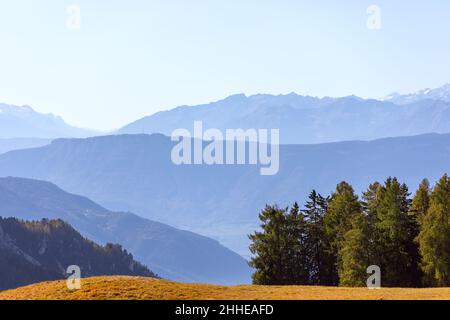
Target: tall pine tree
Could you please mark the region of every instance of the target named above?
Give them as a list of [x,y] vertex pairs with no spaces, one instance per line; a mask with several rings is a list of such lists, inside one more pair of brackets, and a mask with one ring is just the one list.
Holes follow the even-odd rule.
[[328,249],[328,253],[332,259],[334,266],[334,270],[332,271],[331,282],[332,285],[338,285],[339,281],[338,270],[342,270],[342,260],[339,253],[343,246],[346,233],[352,229],[352,221],[361,214],[362,208],[357,196],[351,186],[347,182],[342,182],[337,186],[336,190],[331,197],[327,212],[324,218],[325,232],[327,238],[330,239],[330,245]]
[[308,262],[307,239],[306,221],[301,211],[300,211],[298,203],[294,203],[294,204],[286,218],[286,226],[287,230],[286,239],[286,249],[287,253],[286,270],[286,275],[289,280],[285,284],[302,285],[309,284],[309,269]]
[[422,220],[421,231],[418,238],[422,260],[421,266],[425,276],[424,280],[426,285],[435,286],[450,286],[450,225],[449,221],[450,217],[450,178],[445,174],[436,185],[432,193],[428,211]]
[[265,285],[297,285],[308,284],[308,277],[309,279],[305,246],[305,220],[296,203],[288,213],[288,209],[280,209],[275,206],[267,206],[261,213],[259,217],[262,222],[261,228],[262,232],[256,232],[248,237],[252,242],[250,246],[250,250],[253,256],[249,263],[256,270],[253,276],[253,280],[254,284]]
[[327,210],[329,199],[322,196],[314,190],[310,193],[308,200],[303,211],[306,221],[306,231],[307,235],[305,244],[307,252],[308,266],[310,277],[309,283],[313,285],[331,285],[334,267],[332,257],[329,256],[327,248],[329,248],[329,242],[325,234],[324,217]]
[[409,214],[409,209],[410,203],[408,189],[405,184],[400,184],[396,178],[388,178],[383,188],[379,193],[380,200],[377,210],[377,218],[374,231],[376,243],[374,244],[379,255],[377,263],[382,270],[384,286],[413,286],[415,282],[417,264],[414,259],[414,237],[411,233],[412,218]]
[[410,248],[409,250],[413,261],[411,266],[413,266],[411,275],[412,277],[412,286],[417,287],[423,286],[423,277],[424,275],[420,267],[420,262],[421,258],[419,250],[418,236],[420,232],[420,227],[424,218],[428,211],[430,200],[430,185],[428,179],[423,179],[412,200],[410,209],[409,210],[409,214],[411,218],[410,230],[409,231],[411,239]]
[[339,286],[356,287],[361,287],[366,286],[367,272],[367,268],[370,264],[370,259],[368,250],[370,243],[367,230],[368,226],[366,216],[361,213],[355,215],[351,222],[353,228],[344,235],[343,242],[339,250],[339,255],[341,263],[338,264]]
[[415,194],[414,198],[413,198],[410,210],[410,215],[412,215],[416,221],[419,226],[422,220],[426,214],[429,208],[430,202],[430,185],[428,180],[424,179],[420,184],[418,189]]
[[285,232],[285,211],[277,207],[267,206],[260,214],[259,217],[262,223],[261,228],[263,232],[256,232],[248,237],[253,242],[250,246],[250,250],[253,256],[249,263],[256,270],[253,276],[253,284],[264,285],[282,285],[285,281],[284,273],[286,269],[284,265],[285,255],[284,251],[285,249],[283,236]]
[[366,228],[367,236],[370,242],[370,246],[367,248],[368,250],[370,265],[380,265],[381,257],[383,253],[382,242],[381,234],[378,232],[376,227],[378,223],[378,213],[380,210],[383,197],[384,199],[385,190],[379,182],[374,183],[370,184],[366,192],[363,193],[362,201],[363,211],[366,217],[367,224]]

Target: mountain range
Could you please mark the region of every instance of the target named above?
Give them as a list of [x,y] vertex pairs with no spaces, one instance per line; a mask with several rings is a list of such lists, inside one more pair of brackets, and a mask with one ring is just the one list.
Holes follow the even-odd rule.
[[222,130],[239,128],[246,129],[279,129],[281,144],[312,144],[356,140],[371,140],[399,136],[410,136],[428,133],[446,133],[450,131],[450,84],[437,89],[424,91],[420,94],[392,96],[384,100],[364,99],[354,96],[335,98],[326,97],[322,98],[298,95],[294,93],[286,95],[273,95],[261,94],[250,96],[242,94],[234,95],[219,101],[197,106],[183,106],[167,111],[161,112],[145,117],[125,126],[115,133],[119,134],[143,134],[161,133],[170,136],[175,129],[184,128],[193,133],[193,121],[202,120],[204,129],[215,128]]
[[439,101],[450,102],[450,84],[447,84],[439,88],[433,89],[429,88],[417,91],[417,92],[409,94],[400,94],[395,92],[384,98],[382,100],[391,102],[400,105],[404,105],[412,103],[416,103],[423,100],[430,100]]
[[48,139],[66,137],[86,137],[98,134],[96,131],[91,130],[76,128],[67,124],[62,118],[51,114],[45,114],[34,111],[30,106],[17,106],[0,103],[0,139],[21,138],[35,138]]
[[5,153],[9,151],[20,149],[24,149],[40,147],[49,144],[51,141],[51,139],[35,138],[11,138],[7,139],[0,139],[0,154]]
[[[140,260],[163,277],[182,281],[232,284],[248,282],[251,271],[243,258],[221,245],[220,243],[248,257],[248,234],[258,228],[257,217],[259,211],[267,202],[286,206],[295,201],[303,201],[312,188],[328,195],[341,180],[348,180],[360,193],[371,182],[396,175],[413,189],[424,176],[433,181],[449,170],[450,120],[450,84],[440,88],[422,90],[412,94],[394,94],[379,100],[351,96],[339,98],[319,98],[294,94],[282,95],[235,95],[219,101],[197,106],[183,106],[140,119],[116,131],[116,135],[86,138],[100,133],[69,126],[59,117],[39,113],[27,106],[19,107],[0,103],[0,176],[12,176],[49,181],[57,185],[41,181],[13,178],[1,179],[0,197],[5,200],[0,206],[0,215],[29,219],[56,218],[69,222],[85,236],[103,244],[109,242],[120,243]],[[191,129],[196,120],[202,120],[204,128],[231,129],[235,128],[254,129],[279,128],[281,138],[280,171],[276,176],[262,177],[258,167],[249,165],[231,166],[175,166],[169,157],[174,144],[168,136],[177,128]],[[56,185],[71,193],[83,195],[76,196],[59,189]],[[84,197],[94,199],[98,204]]]
[[[193,106],[181,106],[168,111],[159,112],[137,120],[117,130],[112,134],[148,134],[159,133],[170,136],[175,129],[184,128],[192,130],[194,121],[201,120],[205,129],[216,128],[221,130],[242,128],[267,129],[280,129],[280,141],[285,144],[311,144],[355,140],[371,140],[388,137],[417,135],[427,133],[450,133],[450,84],[434,89],[426,89],[410,94],[402,94],[394,93],[381,99],[365,99],[354,96],[336,98],[326,97],[320,98],[295,94],[279,95],[260,94],[249,96],[239,94],[211,103]],[[36,113],[30,106],[14,106],[0,103],[0,138],[41,138],[50,139],[67,137],[80,138],[101,134],[98,132],[72,127],[59,117],[49,114]],[[9,146],[9,150],[21,148],[19,144],[16,148]]]
[[4,219],[0,217],[0,290],[8,289],[44,281],[64,279],[68,276],[67,271],[68,267],[75,265],[79,267],[81,272],[81,277],[89,277],[103,275],[121,275],[155,277],[155,275],[144,266],[134,260],[132,255],[125,251],[118,245],[108,244],[104,246],[100,246],[84,238],[69,225],[61,220],[21,221],[14,218]]
[[71,224],[84,236],[101,244],[112,243],[119,243],[153,271],[163,278],[179,281],[224,284],[238,284],[250,282],[251,270],[244,259],[237,254],[222,246],[217,241],[186,231],[182,231],[164,224],[148,220],[128,212],[112,212],[95,203],[87,198],[68,193],[48,182],[8,177],[0,179],[0,216],[7,217],[14,217],[26,220],[39,220],[43,218],[54,219],[61,219]]
[[[354,186],[357,192],[362,192],[371,182],[383,180],[390,176],[396,176],[413,190],[424,177],[434,181],[450,170],[450,134],[432,134],[410,137],[389,138],[367,142],[362,141],[344,142],[313,145],[280,145],[280,172],[274,176],[261,176],[258,166],[249,165],[175,166],[171,160],[171,150],[174,144],[169,137],[158,135],[129,135],[107,136],[82,139],[60,139],[40,148],[12,151],[0,156],[0,176],[16,176],[50,181],[71,192],[89,197],[114,210],[135,212],[141,216],[212,237],[243,255],[248,255],[247,235],[258,227],[258,213],[267,203],[287,206],[296,201],[303,202],[312,189],[328,195],[340,181],[345,180]],[[145,264],[148,260],[130,247],[131,252]],[[116,239],[121,243],[128,248],[123,239]],[[156,271],[155,264],[147,264]],[[80,230],[80,226],[69,220]]]

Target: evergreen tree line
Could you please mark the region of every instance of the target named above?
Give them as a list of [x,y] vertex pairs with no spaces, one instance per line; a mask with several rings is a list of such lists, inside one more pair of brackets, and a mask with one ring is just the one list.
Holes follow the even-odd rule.
[[366,286],[368,276],[367,268],[372,265],[378,265],[381,270],[382,287],[427,287],[450,286],[450,178],[445,174],[432,189],[427,179],[423,180],[412,199],[406,185],[399,182],[397,178],[388,178],[384,184],[376,182],[370,185],[359,199],[351,185],[345,182],[340,183],[330,197],[324,197],[315,191],[311,193],[302,211],[297,202],[290,208],[280,208],[276,206],[266,206],[259,216],[262,230],[250,235],[252,257],[250,264],[255,270],[252,281],[256,284],[273,285],[304,285],[345,286],[353,287]]

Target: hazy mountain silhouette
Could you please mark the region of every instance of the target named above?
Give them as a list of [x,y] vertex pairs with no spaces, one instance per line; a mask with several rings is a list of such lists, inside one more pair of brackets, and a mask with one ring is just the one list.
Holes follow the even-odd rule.
[[28,106],[17,106],[4,104],[0,103],[0,139],[19,138],[43,138],[47,139],[65,137],[85,137],[98,134],[95,131],[77,128],[71,126],[64,122],[62,118],[49,114],[38,113]]
[[[347,180],[360,192],[375,180],[383,180],[392,175],[407,183],[411,188],[415,188],[423,177],[428,177],[432,182],[450,170],[450,134],[431,134],[421,136],[385,139],[369,142],[347,142],[313,145],[281,145],[280,150],[280,172],[274,176],[261,176],[258,166],[243,165],[223,166],[192,165],[176,166],[171,162],[170,154],[173,144],[169,138],[162,135],[131,135],[109,136],[84,139],[62,139],[53,141],[50,145],[35,149],[12,151],[0,156],[0,176],[20,176],[48,180],[71,192],[91,197],[103,205],[115,210],[130,211],[149,218],[216,238],[229,247],[245,254],[247,249],[247,234],[257,226],[257,215],[266,203],[277,203],[282,206],[288,205],[295,201],[304,201],[312,188],[322,193],[330,193],[340,181]],[[132,249],[139,259],[154,269],[153,265]],[[125,241],[115,241],[125,245]]]
[[105,275],[153,276],[156,276],[144,266],[134,260],[132,255],[125,251],[118,245],[109,244],[101,246],[84,238],[69,225],[61,220],[48,220],[29,222],[22,221],[12,218],[4,219],[0,217],[0,290],[18,287],[33,283],[51,280],[63,279],[67,277],[67,267],[74,265],[80,267],[81,277],[87,277]]
[[14,150],[24,149],[40,147],[49,144],[51,141],[51,139],[28,138],[12,138],[10,139],[0,139],[0,154],[3,153]]
[[121,244],[139,260],[148,266],[161,277],[182,281],[228,284],[246,283],[250,281],[251,270],[243,258],[211,239],[186,231],[179,230],[164,224],[148,220],[129,213],[112,212],[84,197],[67,193],[51,183],[27,179],[13,178],[0,178],[0,216],[7,217],[16,217],[28,220],[33,220],[45,218],[56,219],[61,219],[70,223],[85,236],[100,243],[112,242]]
[[392,102],[397,104],[404,105],[414,103],[425,100],[432,100],[439,101],[450,102],[450,83],[435,89],[425,89],[409,94],[405,94],[393,93],[387,97],[382,100]]
[[[170,135],[175,129],[182,128],[192,130],[194,121],[202,120],[205,128],[216,128],[221,130],[237,128],[274,129],[281,129],[281,142],[295,144],[303,143],[309,144],[356,140],[370,140],[398,136],[410,136],[428,133],[450,133],[450,83],[436,89],[426,89],[410,94],[403,94],[394,93],[380,100],[364,99],[354,96],[335,98],[326,97],[322,98],[294,94],[278,95],[261,94],[249,96],[238,94],[212,103],[194,106],[183,106],[167,111],[159,112],[135,121],[116,131],[117,134],[145,134],[159,133]],[[0,103],[0,138],[38,138],[87,137],[101,134],[91,130],[79,129],[66,124],[62,118],[49,114],[36,113],[30,106],[14,106]]]
[[275,96],[261,94],[248,97],[242,94],[229,97],[223,100],[204,105],[179,107],[169,111],[162,112],[143,118],[125,126],[116,133],[122,134],[161,133],[170,136],[175,129],[182,128],[189,129],[192,133],[194,120],[202,120],[205,129],[210,128],[216,128],[223,130],[230,128],[280,129],[280,138],[282,143],[299,144],[306,144],[356,140],[372,140],[382,138],[398,136],[409,136],[427,133],[450,133],[450,100],[432,100],[427,96],[423,99],[413,100],[407,105],[398,105],[389,101],[367,100],[352,96],[341,98],[318,98],[293,94]]

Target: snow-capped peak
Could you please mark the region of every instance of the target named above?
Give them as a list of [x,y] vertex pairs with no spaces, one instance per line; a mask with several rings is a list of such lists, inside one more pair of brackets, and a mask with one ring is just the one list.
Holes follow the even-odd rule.
[[384,98],[382,100],[391,102],[402,105],[416,102],[422,100],[430,99],[431,100],[438,100],[448,102],[450,102],[450,84],[446,84],[436,89],[431,89],[429,88],[417,91],[418,92],[407,94],[401,94],[395,93],[391,94]]

